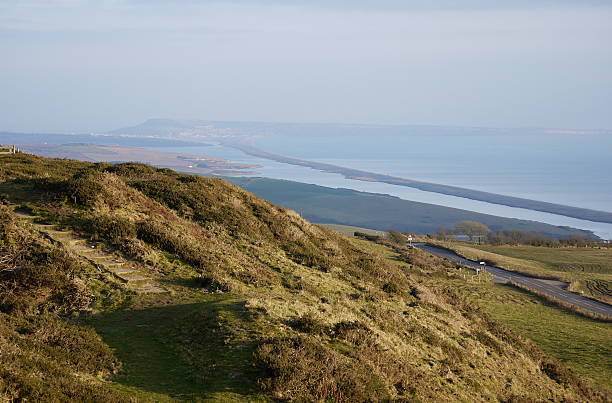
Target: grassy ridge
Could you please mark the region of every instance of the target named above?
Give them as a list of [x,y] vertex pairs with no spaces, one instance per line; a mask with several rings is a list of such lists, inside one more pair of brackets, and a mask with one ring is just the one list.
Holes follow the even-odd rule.
[[61,319],[62,315],[75,314],[90,304],[92,296],[83,285],[83,279],[93,275],[88,269],[59,247],[40,237],[28,227],[21,226],[7,207],[0,204],[0,398],[17,401],[25,396],[34,401],[81,400],[109,401],[121,399],[120,395],[106,385],[97,382],[99,376],[107,376],[117,371],[120,365],[110,349],[91,328],[79,326]]
[[[38,331],[20,333],[20,326],[4,332],[11,337],[35,338],[50,332],[54,323],[68,326],[51,346],[60,354],[91,366],[80,369],[68,361],[52,380],[41,375],[45,371],[11,371],[17,376],[1,376],[0,397],[37,400],[38,390],[50,397],[63,398],[58,385],[70,385],[74,392],[65,400],[122,401],[133,400],[295,400],[374,401],[393,400],[439,401],[544,400],[605,401],[607,392],[596,388],[519,335],[493,321],[454,290],[428,282],[431,277],[447,278],[451,264],[422,252],[405,249],[380,253],[369,244],[305,222],[298,214],[273,205],[222,180],[185,175],[140,164],[91,164],[19,155],[0,158],[1,193],[6,200],[32,210],[47,222],[69,228],[133,265],[169,291],[161,294],[138,294],[82,261],[73,262],[61,242],[51,245],[56,261],[27,258],[36,247],[24,247],[21,262],[10,271],[0,271],[3,295],[16,296],[12,303],[36,308],[15,311],[2,304],[0,312],[12,321],[40,317],[43,306],[52,319]],[[20,242],[4,242],[0,261],[11,254]],[[27,224],[22,224],[36,244],[47,239]],[[29,341],[21,351],[24,367],[32,361]],[[14,226],[7,228],[7,239],[20,233]],[[10,222],[16,222],[10,207],[3,207]],[[81,342],[73,340],[82,331],[90,335]],[[92,312],[91,318],[79,318],[83,308]],[[0,356],[2,366],[11,362],[12,356]],[[104,351],[88,361],[88,352]],[[28,387],[30,378],[35,380],[36,388]],[[14,276],[28,280],[12,282]]]

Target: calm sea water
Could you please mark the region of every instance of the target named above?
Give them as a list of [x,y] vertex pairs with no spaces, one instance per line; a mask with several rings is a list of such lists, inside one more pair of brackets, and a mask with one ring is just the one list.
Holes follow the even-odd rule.
[[612,135],[498,134],[485,136],[480,134],[452,135],[420,135],[412,133],[408,135],[363,135],[357,134],[349,136],[272,136],[259,140],[254,144],[260,148],[296,157],[380,173],[526,198],[606,211],[612,211]]
[[[557,203],[608,211],[612,211],[612,135],[575,135],[511,133],[494,132],[481,129],[467,130],[456,130],[451,134],[445,134],[447,128],[426,128],[423,134],[419,128],[338,126],[328,125],[272,125],[266,137],[256,140],[255,145],[264,149],[291,156],[380,173]],[[392,195],[408,200],[418,201],[508,217],[526,219],[592,230],[603,238],[612,239],[612,224],[595,223],[546,213],[514,208],[422,191],[402,186],[358,181],[304,167],[289,165],[250,156],[237,150],[219,145],[204,147],[191,143],[155,139],[57,135],[19,136],[4,134],[1,143],[38,142],[61,143],[83,142],[88,143],[116,143],[160,150],[190,153],[222,158],[232,161],[259,164],[265,167],[258,171],[260,176]]]
[[[612,224],[598,223],[530,210],[515,208],[423,191],[407,187],[382,183],[366,182],[348,179],[339,174],[322,172],[310,168],[286,164],[247,155],[240,151],[217,144],[211,147],[173,147],[155,148],[161,151],[181,152],[216,157],[234,161],[261,165],[265,168],[259,169],[257,176],[261,176],[278,179],[283,179],[337,188],[345,188],[368,192],[387,194],[399,197],[403,199],[435,204],[512,218],[517,218],[538,221],[556,225],[561,225],[590,230],[604,239],[612,239]],[[295,154],[283,153],[313,159],[305,153],[301,154],[295,150]],[[339,160],[327,158],[326,161],[340,165]],[[379,171],[385,173],[399,174],[386,171]],[[356,163],[356,159],[346,159]],[[379,167],[385,162],[381,159]],[[280,148],[273,151],[281,152]],[[361,168],[357,164],[354,168]],[[261,141],[257,146],[262,146]]]

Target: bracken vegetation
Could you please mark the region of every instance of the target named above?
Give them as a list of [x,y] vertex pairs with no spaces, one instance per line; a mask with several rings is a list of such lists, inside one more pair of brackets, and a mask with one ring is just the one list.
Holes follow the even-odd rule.
[[[452,264],[401,244],[401,239],[378,239],[386,253],[379,253],[369,248],[371,242],[348,237],[304,221],[298,214],[270,204],[222,180],[187,175],[139,164],[94,164],[21,155],[0,157],[0,191],[7,205],[3,206],[0,240],[0,316],[0,398],[19,400],[128,401],[132,400],[307,401],[606,401],[610,396],[538,349],[532,342],[493,321],[452,288],[431,285],[430,278],[450,276]],[[86,237],[92,244],[134,264],[169,291],[157,295],[140,294],[70,252],[69,245],[49,239],[13,214],[15,205],[42,217],[44,221]]]

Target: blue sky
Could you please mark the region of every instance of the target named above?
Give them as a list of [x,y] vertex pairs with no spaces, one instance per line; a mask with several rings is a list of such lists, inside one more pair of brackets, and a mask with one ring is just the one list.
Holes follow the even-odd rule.
[[225,120],[415,124],[507,127],[612,128],[612,8],[609,1],[521,1],[507,2],[476,0],[452,1],[273,1],[157,1],[4,0],[0,4],[0,130],[73,132],[100,131],[133,124],[152,117],[162,117]]

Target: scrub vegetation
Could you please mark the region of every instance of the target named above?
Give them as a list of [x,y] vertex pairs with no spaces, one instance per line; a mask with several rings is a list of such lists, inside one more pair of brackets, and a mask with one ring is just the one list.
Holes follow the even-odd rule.
[[[0,398],[11,400],[50,401],[159,401],[187,400],[220,401],[543,401],[609,401],[610,393],[561,363],[524,336],[495,321],[467,298],[461,289],[446,282],[455,267],[448,262],[381,238],[389,247],[350,237],[305,221],[296,213],[273,205],[222,180],[187,175],[140,164],[96,164],[15,154],[0,157],[0,193],[2,198],[0,236]],[[39,216],[38,221],[77,233],[99,248],[133,264],[167,292],[139,293],[71,250],[70,244],[54,240],[15,213],[15,209]]]

